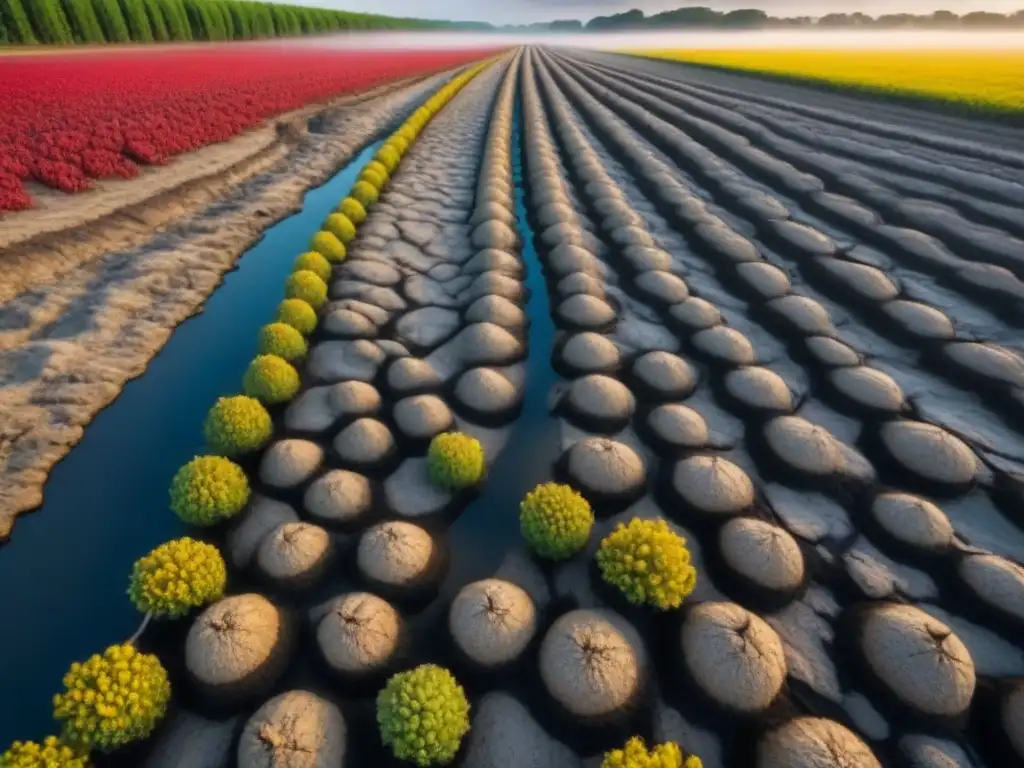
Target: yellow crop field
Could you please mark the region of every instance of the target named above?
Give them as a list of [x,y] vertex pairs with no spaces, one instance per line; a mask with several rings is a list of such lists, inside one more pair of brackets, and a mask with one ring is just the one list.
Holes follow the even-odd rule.
[[939,100],[969,107],[1015,113],[1024,113],[1024,50],[890,50],[868,49],[827,50],[797,49],[759,49],[694,50],[634,50],[631,54],[755,72],[889,94]]

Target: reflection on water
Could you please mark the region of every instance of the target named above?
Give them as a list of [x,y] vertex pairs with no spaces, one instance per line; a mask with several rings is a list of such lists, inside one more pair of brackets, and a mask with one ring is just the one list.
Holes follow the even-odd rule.
[[466,32],[412,32],[347,34],[296,41],[280,41],[273,45],[339,48],[375,48],[386,49],[509,46],[533,43],[556,46],[586,47],[612,50],[656,48],[933,48],[1024,49],[1024,35],[1021,31],[866,30],[795,29],[789,30],[701,31],[674,30],[634,32],[565,34],[521,34]]

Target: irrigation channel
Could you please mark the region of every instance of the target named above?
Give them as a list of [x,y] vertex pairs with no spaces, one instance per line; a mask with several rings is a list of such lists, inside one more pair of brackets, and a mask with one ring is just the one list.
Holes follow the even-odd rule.
[[71,660],[83,660],[110,644],[129,638],[140,620],[125,592],[133,561],[159,544],[186,534],[186,528],[168,509],[168,487],[177,468],[204,449],[201,424],[216,398],[238,392],[247,365],[256,353],[256,336],[282,298],[282,287],[297,255],[344,195],[382,142],[378,141],[366,147],[326,183],[307,192],[301,211],[275,224],[243,255],[200,312],[180,325],[140,378],[130,382],[116,400],[89,425],[82,440],[50,474],[43,507],[19,520],[17,535],[0,550],[0,588],[4,610],[4,629],[0,634],[0,679],[4,716],[0,721],[0,742],[7,744],[28,734],[44,735],[52,729],[51,698]]

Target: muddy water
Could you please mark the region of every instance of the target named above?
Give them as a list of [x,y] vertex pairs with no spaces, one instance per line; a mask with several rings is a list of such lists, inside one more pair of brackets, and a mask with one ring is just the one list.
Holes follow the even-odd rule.
[[256,352],[257,330],[271,319],[294,260],[379,146],[379,142],[365,148],[328,182],[306,194],[302,211],[277,223],[240,260],[198,315],[181,324],[141,377],[127,385],[120,396],[89,425],[82,440],[49,476],[42,509],[19,520],[17,535],[0,550],[0,707],[0,746],[17,739],[38,739],[54,731],[50,700],[69,665],[132,635],[139,619],[125,592],[133,562],[159,544],[186,533],[186,529],[168,509],[168,486],[178,468],[203,449],[202,420],[216,398],[239,391],[244,370]]

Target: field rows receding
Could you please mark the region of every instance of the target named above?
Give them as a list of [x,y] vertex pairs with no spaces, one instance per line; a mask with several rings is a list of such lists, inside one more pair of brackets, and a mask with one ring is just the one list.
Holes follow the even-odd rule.
[[[703,81],[704,74],[607,54],[531,47],[508,53],[475,76],[410,142],[344,249],[319,233],[312,246],[341,263],[323,264],[328,286],[294,400],[272,408],[274,436],[238,461],[254,490],[236,522],[212,533],[229,566],[229,596],[178,627],[143,635],[170,669],[181,710],[140,752],[148,768],[185,768],[201,748],[211,765],[301,764],[395,765],[375,718],[375,697],[392,673],[429,662],[450,668],[470,699],[469,730],[450,763],[465,768],[603,768],[602,756],[636,734],[652,744],[674,741],[709,768],[850,768],[1024,766],[1024,375],[1024,230],[1010,212],[1024,201],[1016,147],[982,143],[976,123],[939,123],[931,134],[889,110],[869,124],[834,99],[821,108],[797,89],[760,94],[760,80]],[[481,485],[445,490],[431,458],[435,439],[456,430],[479,440],[488,468]],[[242,652],[219,656],[217,634],[247,633]],[[574,489],[547,487],[521,508],[522,488],[549,480]],[[453,713],[444,744],[459,747],[459,718]],[[554,520],[546,539],[529,511]],[[324,224],[344,235],[348,218]],[[295,713],[318,720],[304,732]]]

